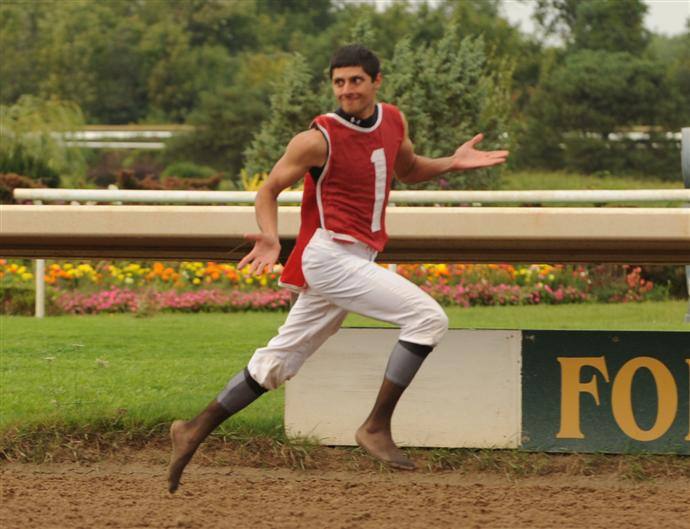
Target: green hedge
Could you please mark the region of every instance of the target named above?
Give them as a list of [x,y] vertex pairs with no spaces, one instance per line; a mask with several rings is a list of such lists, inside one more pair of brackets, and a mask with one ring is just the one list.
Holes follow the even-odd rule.
[[35,307],[35,291],[33,286],[0,286],[0,301],[1,313],[6,315],[10,314],[15,315],[33,315]]

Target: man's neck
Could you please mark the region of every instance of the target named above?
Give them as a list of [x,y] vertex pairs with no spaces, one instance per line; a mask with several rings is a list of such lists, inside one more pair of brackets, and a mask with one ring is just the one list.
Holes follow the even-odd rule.
[[334,112],[338,115],[349,122],[361,127],[365,128],[369,128],[373,126],[376,122],[378,118],[378,105],[374,104],[373,108],[369,112],[362,113],[367,115],[363,118],[357,115],[349,114],[342,110],[342,108],[339,108]]

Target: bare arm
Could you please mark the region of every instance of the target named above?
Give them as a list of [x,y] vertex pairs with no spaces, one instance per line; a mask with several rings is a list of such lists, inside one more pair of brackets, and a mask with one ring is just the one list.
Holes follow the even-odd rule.
[[505,162],[509,153],[505,150],[493,151],[480,151],[473,148],[484,138],[481,133],[477,135],[459,147],[452,156],[433,159],[415,154],[413,145],[409,137],[407,121],[403,115],[403,121],[405,129],[405,136],[395,163],[395,172],[399,180],[405,183],[417,183],[432,179],[446,172],[467,170],[494,166]]
[[285,189],[293,185],[300,180],[311,167],[320,167],[325,163],[327,155],[327,145],[323,135],[318,131],[313,129],[297,134],[289,143],[284,154],[275,165],[266,180],[257,193],[255,204],[256,219],[262,233],[246,234],[245,238],[254,242],[254,247],[238,264],[239,269],[250,263],[250,273],[262,273],[267,267],[271,268],[278,260],[280,249],[277,221],[278,215],[277,196]]

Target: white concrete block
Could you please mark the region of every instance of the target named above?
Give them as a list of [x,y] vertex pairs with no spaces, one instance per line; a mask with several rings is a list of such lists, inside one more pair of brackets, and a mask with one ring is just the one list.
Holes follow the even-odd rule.
[[[425,362],[411,385],[402,397],[393,419],[393,436],[401,446],[433,447],[513,448],[519,446],[521,426],[521,386],[520,379],[521,331],[451,330]],[[367,416],[373,404],[383,377],[388,357],[398,337],[398,329],[351,329],[341,330],[307,361],[296,377],[287,383],[286,395],[285,424],[288,435],[316,437],[323,445],[354,445],[354,432]]]

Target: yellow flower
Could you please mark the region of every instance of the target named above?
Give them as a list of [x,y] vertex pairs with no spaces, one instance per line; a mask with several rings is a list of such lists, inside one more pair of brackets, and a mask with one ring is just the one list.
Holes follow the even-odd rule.
[[23,273],[21,276],[22,280],[27,281],[31,280],[34,277],[32,273]]
[[197,285],[201,283],[201,280],[197,277],[195,278],[194,278],[192,282],[193,282],[193,284]]

